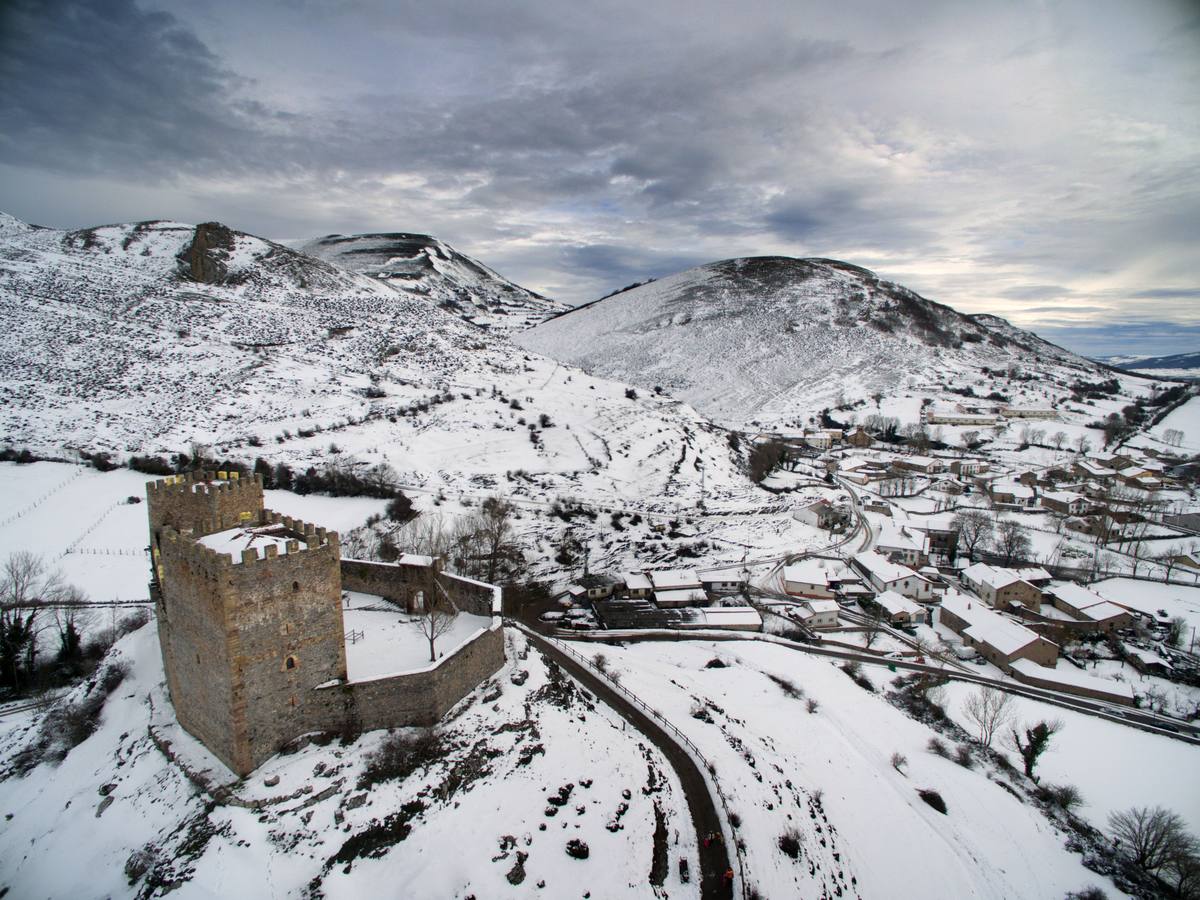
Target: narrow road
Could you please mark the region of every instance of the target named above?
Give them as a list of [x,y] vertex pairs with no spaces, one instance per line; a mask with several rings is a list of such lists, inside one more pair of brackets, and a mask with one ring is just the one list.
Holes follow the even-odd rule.
[[[548,657],[615,711],[659,749],[674,769],[683,789],[696,832],[701,871],[701,897],[705,900],[731,900],[733,886],[725,881],[724,874],[730,867],[731,863],[724,841],[715,841],[705,847],[704,835],[722,833],[722,824],[706,781],[691,756],[651,717],[630,703],[609,685],[547,639],[529,629],[521,629],[523,633]],[[671,860],[673,866],[678,860]]]

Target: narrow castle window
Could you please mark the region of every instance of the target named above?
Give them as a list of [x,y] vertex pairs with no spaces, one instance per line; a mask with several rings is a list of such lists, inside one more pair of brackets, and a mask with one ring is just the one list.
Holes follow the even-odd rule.
[[300,588],[299,583],[298,581],[294,581],[292,586],[293,592],[298,592]]
[[285,663],[285,668],[288,670],[295,669],[298,664],[297,660],[295,656],[288,656]]

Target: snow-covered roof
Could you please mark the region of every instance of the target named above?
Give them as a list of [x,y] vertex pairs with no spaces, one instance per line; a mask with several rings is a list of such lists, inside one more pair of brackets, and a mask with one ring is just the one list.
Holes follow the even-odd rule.
[[1069,581],[1056,581],[1051,584],[1048,591],[1074,608],[1082,609],[1102,603],[1108,602],[1104,597],[1085,587]]
[[886,611],[889,615],[922,613],[923,609],[920,605],[894,591],[888,590],[876,596],[875,602]]
[[822,565],[821,561],[814,559],[805,559],[784,567],[783,574],[785,581],[796,583],[819,585],[827,585],[831,579],[832,573],[830,569]]
[[896,549],[916,551],[920,551],[921,545],[894,523],[885,521],[879,525],[878,535],[876,546],[888,549]]
[[1017,567],[1010,570],[1016,574],[1021,579],[1031,583],[1038,581],[1049,581],[1052,576],[1044,569],[1040,567]]
[[1036,640],[1038,636],[1035,632],[997,613],[978,600],[974,600],[956,592],[947,592],[941,603],[942,608],[969,624],[963,633],[978,642],[987,644],[1006,656],[1014,653]]
[[921,578],[912,569],[892,562],[874,551],[867,551],[854,555],[855,562],[874,577],[884,583],[890,583],[910,577]]
[[1173,668],[1171,664],[1156,653],[1139,648],[1126,645],[1125,650],[1128,655],[1137,659],[1145,665],[1158,665],[1169,669]]
[[805,604],[814,614],[831,613],[837,613],[839,610],[839,605],[835,600],[822,599],[805,600]]
[[701,587],[692,588],[656,589],[654,593],[656,601],[662,604],[686,604],[698,602],[703,602],[707,599],[707,595]]
[[1043,499],[1050,499],[1060,503],[1066,504],[1085,499],[1082,495],[1069,491],[1048,491],[1043,493]]
[[625,572],[620,577],[625,583],[627,590],[652,590],[653,586],[649,577],[643,573],[635,572]]
[[1089,619],[1096,621],[1103,621],[1120,616],[1129,614],[1128,610],[1109,601],[1105,601],[1087,607],[1080,610],[1083,615]]
[[695,570],[665,570],[651,571],[647,573],[651,580],[656,591],[683,588],[701,588],[701,583]]
[[1052,668],[1045,667],[1024,658],[1011,663],[1013,669],[1027,676],[1061,684],[1067,686],[1093,690],[1127,698],[1132,701],[1134,695],[1133,686],[1123,682],[1091,676],[1068,665]]
[[761,615],[752,607],[712,607],[701,610],[707,624],[714,627],[726,627],[750,625],[760,627],[762,623]]
[[962,576],[968,580],[980,584],[986,585],[994,591],[1024,579],[1018,571],[1001,567],[997,567],[982,563],[975,563],[962,571]]
[[702,582],[717,582],[740,583],[746,580],[746,574],[743,569],[735,567],[730,568],[705,570],[699,572],[698,575]]
[[275,546],[280,555],[287,555],[287,541],[296,539],[294,535],[282,525],[269,525],[261,527],[237,527],[203,536],[197,542],[219,553],[231,555],[234,564],[242,564],[242,552],[247,549],[254,549],[262,559],[266,546]]

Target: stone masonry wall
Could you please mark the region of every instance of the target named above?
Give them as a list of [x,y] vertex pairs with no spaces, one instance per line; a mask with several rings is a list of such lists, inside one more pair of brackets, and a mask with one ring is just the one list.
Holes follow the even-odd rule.
[[274,555],[268,546],[266,558],[253,560],[231,567],[229,630],[230,658],[236,674],[233,698],[234,722],[241,727],[242,753],[237,771],[250,771],[297,736],[311,729],[314,719],[324,725],[325,710],[308,708],[316,686],[347,677],[341,602],[341,580],[336,533],[323,544],[304,545],[295,540],[286,555]]
[[432,669],[362,682],[320,688],[315,692],[330,721],[339,721],[338,716],[347,716],[354,727],[363,731],[391,727],[432,725],[480,684],[503,666],[505,661],[503,631],[498,619],[490,628],[459,649],[452,655],[444,658]]
[[342,586],[344,590],[358,591],[377,595],[410,611],[414,610],[418,592],[422,592],[425,597],[432,597],[435,589],[435,570],[430,567],[344,559],[341,563]]
[[[498,588],[424,567],[341,560],[338,534],[263,509],[261,480],[213,481],[209,472],[149,484],[147,489],[154,567],[158,579],[157,604],[160,645],[171,697],[179,722],[237,774],[246,775],[296,737],[309,732],[432,724],[505,664]],[[404,603],[418,590],[449,597],[458,609],[491,618],[492,626],[429,669],[366,682],[347,683],[341,588],[372,592]],[[290,535],[285,553],[268,544],[261,559],[256,550],[244,550],[240,562],[197,543],[194,538],[238,525],[279,525]]]
[[500,616],[499,589],[487,584],[447,573],[439,573],[437,577],[438,584],[445,590],[459,610],[482,616]]
[[190,529],[198,536],[205,534],[210,527],[219,530],[213,523],[246,521],[257,522],[263,510],[263,487],[260,475],[245,479],[215,480],[215,472],[195,472],[147,483],[148,520],[152,539],[156,531],[167,524],[179,531]]
[[225,610],[228,596],[228,583],[221,565],[196,553],[194,543],[170,529],[166,529],[158,545],[162,589],[157,596],[156,615],[160,645],[170,695],[180,724],[203,743],[227,765],[234,769],[236,759],[232,702],[233,693],[232,672],[226,638]]

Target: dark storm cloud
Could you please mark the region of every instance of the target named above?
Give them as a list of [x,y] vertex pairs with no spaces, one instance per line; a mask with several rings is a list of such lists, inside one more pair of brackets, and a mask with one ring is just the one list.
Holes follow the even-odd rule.
[[834,5],[752,0],[733,5],[705,0],[597,0],[593,3],[367,0],[33,2],[0,5],[0,207],[54,224],[81,225],[115,217],[225,218],[236,226],[282,238],[383,229],[433,232],[532,288],[573,302],[712,258],[762,254],[846,256],[952,306],[1011,315],[1024,325],[1061,312],[1047,304],[1081,300],[1061,315],[1136,309],[1144,317],[1187,319],[1197,293],[1194,246],[1200,215],[1195,94],[1197,41],[1190,17],[1168,5],[1134,9],[1068,0],[1051,6],[998,3]]
[[234,99],[240,79],[170,14],[144,11],[128,0],[81,3],[14,0],[0,9],[0,122],[0,160],[11,164],[63,170],[160,174],[187,163],[221,167],[230,164],[259,140],[261,121],[274,115],[260,104]]

